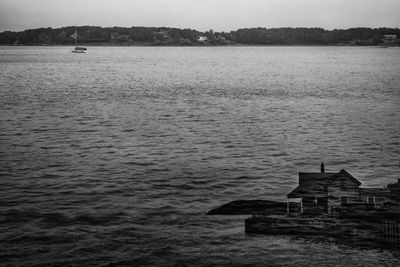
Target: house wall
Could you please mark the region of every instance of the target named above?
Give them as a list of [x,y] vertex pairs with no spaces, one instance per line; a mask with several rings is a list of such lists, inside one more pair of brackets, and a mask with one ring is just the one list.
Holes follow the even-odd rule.
[[327,199],[326,195],[322,197],[304,197],[302,198],[303,208],[303,213],[310,214],[319,214],[326,213],[327,211],[328,206],[327,205]]
[[384,205],[384,203],[389,202],[390,200],[390,196],[387,197],[383,196],[378,196],[371,194],[361,194],[360,197],[361,202],[364,203],[370,203],[374,204],[375,207],[380,207]]
[[359,186],[354,181],[344,175],[343,177],[339,177],[334,181],[327,187],[328,197],[328,210],[330,212],[332,207],[340,207],[342,203],[342,198],[346,197],[347,203],[356,203],[360,201]]
[[397,204],[398,205],[400,205],[400,178],[397,183],[389,185],[389,188],[391,192],[390,194],[391,196],[391,201]]

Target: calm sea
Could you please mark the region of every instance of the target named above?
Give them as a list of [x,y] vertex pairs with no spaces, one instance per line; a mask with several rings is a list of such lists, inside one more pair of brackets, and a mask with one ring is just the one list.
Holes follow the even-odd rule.
[[342,245],[330,240],[284,236],[245,235],[244,230],[244,216],[206,216],[206,211],[227,202],[240,199],[261,199],[284,200],[287,193],[296,186],[299,172],[319,171],[319,163],[324,160],[327,172],[345,169],[367,186],[384,186],[400,177],[400,49],[367,47],[89,47],[87,54],[73,54],[70,47],[0,47],[0,265],[45,266],[136,266],[140,265],[169,266],[240,265],[279,266],[392,266],[400,264],[400,252]]

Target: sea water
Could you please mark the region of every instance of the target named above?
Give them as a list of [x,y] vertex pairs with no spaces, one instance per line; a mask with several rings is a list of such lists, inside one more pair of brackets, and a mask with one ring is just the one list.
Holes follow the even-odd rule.
[[345,169],[367,186],[382,187],[400,178],[400,48],[349,47],[88,47],[88,54],[74,54],[66,47],[0,47],[0,260],[3,265],[33,266],[38,265],[108,266],[169,265],[187,266],[222,265],[298,266],[371,266],[400,264],[400,254],[392,250],[343,245],[332,240],[286,236],[246,235],[244,231],[244,216],[206,216],[207,211],[232,200],[245,199],[285,200],[286,195],[298,184],[298,172],[318,172],[320,162],[324,160],[326,171],[333,172]]

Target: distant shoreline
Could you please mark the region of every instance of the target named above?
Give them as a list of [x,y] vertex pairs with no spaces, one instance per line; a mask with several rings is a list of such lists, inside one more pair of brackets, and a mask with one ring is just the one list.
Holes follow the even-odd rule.
[[127,27],[69,26],[60,28],[44,28],[30,29],[18,32],[12,31],[5,31],[0,33],[0,45],[75,45],[76,38],[79,45],[92,46],[194,46],[239,46],[243,45],[252,46],[373,46],[380,44],[394,46],[399,46],[400,28],[358,28],[327,30],[320,28],[245,28],[227,32],[215,32],[211,30],[203,32],[192,29],[184,29],[164,27]]
[[[173,44],[165,45],[143,44],[133,44],[125,45],[105,44],[82,43],[77,46],[94,47],[205,47],[203,48],[212,47],[370,47],[385,48],[388,46],[380,45],[359,45],[353,44],[355,45],[345,44],[268,44],[261,45],[259,44],[241,44],[219,45],[220,44],[211,45],[213,44],[207,45],[196,44],[192,45],[185,45]],[[0,47],[76,47],[72,44],[48,44],[44,45],[36,44],[20,44],[16,45],[10,44],[0,44]]]

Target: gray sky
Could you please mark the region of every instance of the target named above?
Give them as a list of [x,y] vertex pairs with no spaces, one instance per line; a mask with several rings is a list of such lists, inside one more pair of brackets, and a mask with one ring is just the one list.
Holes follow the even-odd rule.
[[59,27],[73,25],[121,26],[165,26],[203,30],[228,31],[248,27],[322,27],[326,29],[358,27],[400,27],[400,0],[0,0],[0,31],[9,30],[21,30],[42,27]]

